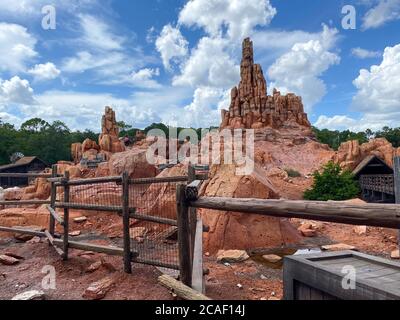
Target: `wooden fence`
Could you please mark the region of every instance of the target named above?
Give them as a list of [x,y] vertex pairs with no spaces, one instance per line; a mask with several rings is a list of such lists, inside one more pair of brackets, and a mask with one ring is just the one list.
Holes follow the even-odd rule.
[[[1,201],[0,205],[46,205],[50,216],[48,228],[43,232],[12,227],[0,227],[0,231],[14,233],[28,234],[47,238],[56,251],[64,260],[68,260],[68,253],[70,248],[87,251],[116,255],[123,257],[124,270],[127,274],[132,272],[131,262],[151,265],[179,270],[181,279],[192,273],[192,261],[188,265],[186,255],[189,251],[192,258],[195,245],[197,222],[196,211],[192,210],[190,215],[184,215],[185,211],[180,208],[181,201],[176,201],[177,219],[170,219],[136,212],[136,208],[129,206],[130,191],[129,185],[147,185],[159,183],[183,183],[177,185],[177,194],[185,189],[185,185],[196,180],[206,179],[206,175],[196,175],[194,167],[190,166],[188,176],[153,178],[130,179],[126,172],[119,176],[75,180],[71,180],[68,170],[63,176],[57,175],[57,166],[52,166],[52,174],[18,174],[19,177],[46,177],[51,184],[51,193],[50,200],[43,201],[39,200],[19,201]],[[69,218],[71,209],[106,212],[113,212],[122,217],[123,239],[123,247],[103,246],[69,240]],[[134,219],[178,227],[179,264],[164,263],[160,261],[140,258],[140,253],[131,249],[130,228],[130,219]],[[79,203],[74,203],[70,201],[71,188],[78,186],[98,185],[99,184],[114,183],[122,187],[120,205],[102,205]],[[63,188],[62,202],[57,200],[57,188]],[[62,234],[57,234],[55,230],[56,223],[62,227]],[[63,217],[57,213],[57,209],[63,209]]]

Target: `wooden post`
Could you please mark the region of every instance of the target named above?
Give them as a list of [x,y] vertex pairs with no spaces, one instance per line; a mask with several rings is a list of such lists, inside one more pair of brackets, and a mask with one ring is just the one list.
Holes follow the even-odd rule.
[[187,286],[191,287],[192,279],[191,247],[190,231],[189,216],[189,209],[185,197],[185,185],[178,185],[177,188],[176,200],[177,202],[177,211],[178,233],[179,262],[180,272],[180,280]]
[[[191,242],[190,249],[191,265],[193,265],[194,254],[195,240],[196,234],[197,214],[197,209],[190,206],[189,211],[189,215],[190,235],[190,244]],[[194,165],[190,164],[189,162],[188,169],[188,185],[191,183],[196,180],[196,173]]]
[[[68,248],[69,228],[69,208],[64,208],[64,224],[63,245],[63,253],[64,251],[63,259],[64,261],[68,260]],[[64,203],[69,203],[70,199],[70,187],[68,184],[70,176],[70,175],[69,171],[65,171],[64,178],[65,178],[64,189]]]
[[[399,156],[395,156],[393,162],[394,178],[394,182],[395,200],[396,204],[400,204],[400,158]],[[400,229],[398,235],[398,239],[399,251],[400,249]]]
[[132,272],[131,259],[131,250],[130,227],[130,223],[129,200],[129,176],[127,172],[124,172],[122,176],[122,201],[123,235],[123,240],[124,254],[123,258],[124,262],[124,271],[129,274],[133,273]]
[[[56,195],[57,187],[56,187],[54,182],[51,182],[51,196],[50,200],[51,202],[50,206],[54,211],[55,209]],[[49,227],[49,232],[54,238],[55,228],[55,221],[54,217],[50,214]],[[52,168],[52,178],[55,178],[57,175],[57,165],[53,165]]]

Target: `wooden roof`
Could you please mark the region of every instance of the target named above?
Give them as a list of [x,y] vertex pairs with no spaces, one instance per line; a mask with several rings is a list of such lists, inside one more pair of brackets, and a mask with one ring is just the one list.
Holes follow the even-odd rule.
[[26,165],[28,165],[37,159],[45,164],[42,160],[35,156],[31,156],[33,157],[24,157],[20,159],[14,163],[1,166],[0,167],[0,171],[7,169],[9,169]]
[[392,170],[392,168],[385,162],[381,159],[375,155],[369,155],[360,162],[360,163],[353,171],[354,176],[358,176],[364,168],[365,168],[369,165],[374,161],[378,162],[379,163],[383,166],[388,168],[388,169]]

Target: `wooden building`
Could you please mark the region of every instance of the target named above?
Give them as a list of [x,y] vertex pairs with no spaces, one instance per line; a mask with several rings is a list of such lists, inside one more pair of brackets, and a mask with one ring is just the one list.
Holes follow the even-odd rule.
[[362,199],[368,202],[379,203],[395,203],[394,176],[393,168],[388,165],[380,158],[374,155],[370,155],[363,160],[356,168],[353,172],[355,179],[359,181],[360,187],[362,191]]
[[[44,171],[48,167],[46,163],[37,157],[24,157],[18,160],[14,163],[9,164],[0,166],[0,174],[15,173],[38,173]],[[29,178],[9,177],[4,176],[0,178],[0,187],[7,188],[19,186],[20,187],[29,185]]]

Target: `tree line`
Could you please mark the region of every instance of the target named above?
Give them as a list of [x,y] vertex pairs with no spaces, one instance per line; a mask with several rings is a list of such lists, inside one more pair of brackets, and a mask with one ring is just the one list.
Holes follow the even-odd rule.
[[372,138],[384,138],[388,140],[395,148],[400,147],[400,128],[391,128],[386,126],[381,129],[375,132],[369,129],[363,131],[357,132],[353,132],[349,130],[340,131],[336,130],[320,129],[313,127],[314,134],[319,142],[329,145],[332,149],[337,150],[342,143],[347,141],[354,140],[358,140],[361,144],[367,142]]
[[[34,118],[25,122],[18,128],[11,124],[4,122],[0,119],[0,165],[6,164],[10,163],[10,158],[15,152],[20,152],[27,156],[37,156],[50,165],[61,160],[71,160],[70,147],[72,143],[81,142],[88,138],[97,142],[99,133],[90,130],[78,131],[72,131],[66,124],[61,121],[55,121],[51,123],[39,118]],[[337,150],[341,143],[351,140],[357,140],[361,143],[367,142],[371,138],[385,138],[392,143],[394,147],[400,147],[400,128],[393,128],[385,127],[380,130],[375,132],[368,130],[361,132],[353,132],[349,130],[341,131],[333,131],[326,129],[321,129],[313,128],[315,135],[319,142],[329,145],[332,149]],[[128,136],[133,138],[139,129],[119,121],[120,133],[121,137]],[[170,127],[161,123],[154,123],[142,130],[145,133],[153,129],[160,129],[168,136]],[[202,128],[196,129],[200,139]],[[180,127],[176,129],[178,133],[185,128]]]

